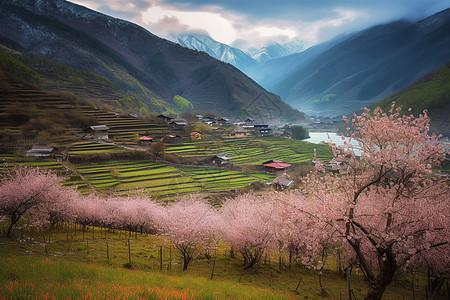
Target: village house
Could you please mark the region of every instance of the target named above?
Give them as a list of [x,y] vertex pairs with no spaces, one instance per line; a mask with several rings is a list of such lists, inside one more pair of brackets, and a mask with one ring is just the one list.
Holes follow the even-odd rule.
[[325,167],[329,168],[335,173],[346,174],[348,173],[347,168],[347,166],[340,161],[338,161],[334,158],[324,165],[326,166]]
[[259,133],[261,136],[265,136],[272,135],[272,129],[268,128],[261,128],[260,130],[259,128]]
[[202,138],[202,134],[200,132],[194,131],[190,133],[190,136],[191,140],[198,140]]
[[229,120],[226,118],[220,117],[216,119],[215,122],[217,124],[222,126],[227,124]]
[[162,142],[167,143],[181,143],[182,141],[182,140],[181,136],[177,135],[170,134],[161,139]]
[[274,173],[282,173],[286,171],[291,165],[291,164],[284,163],[280,161],[276,160],[272,160],[268,161],[263,163],[263,164],[267,172]]
[[290,136],[286,131],[280,130],[275,130],[277,131],[273,131],[272,134],[273,136],[286,138],[290,138]]
[[174,120],[169,123],[172,127],[180,129],[185,127],[187,124],[187,122],[186,121],[181,119],[176,119],[178,120]]
[[254,123],[254,119],[248,118],[245,120],[244,121],[245,125],[253,125]]
[[289,188],[294,181],[290,179],[290,177],[288,174],[284,173],[275,178],[272,182],[274,186],[277,190],[283,190]]
[[26,156],[38,157],[43,158],[54,157],[56,149],[52,147],[46,146],[33,145],[31,149],[26,152]]
[[235,137],[246,137],[248,134],[248,130],[244,129],[234,129],[232,135]]
[[151,143],[152,143],[153,139],[152,137],[147,136],[143,136],[139,138],[139,144],[142,145],[147,145]]
[[97,125],[93,126],[88,127],[90,128],[85,129],[85,132],[91,136],[93,138],[97,140],[106,140],[109,138],[108,131],[111,128],[109,128],[105,125]]
[[224,153],[220,154],[218,154],[213,156],[211,159],[211,164],[219,166],[227,164],[230,162],[230,158]]
[[161,114],[155,118],[157,118],[157,120],[159,120],[164,123],[170,123],[174,118],[168,116],[163,114]]

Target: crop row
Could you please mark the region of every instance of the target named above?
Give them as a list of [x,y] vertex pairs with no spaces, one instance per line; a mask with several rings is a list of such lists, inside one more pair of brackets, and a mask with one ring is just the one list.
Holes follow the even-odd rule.
[[77,166],[78,171],[86,177],[95,188],[100,189],[107,189],[113,191],[117,194],[123,194],[150,193],[151,196],[155,196],[172,194],[172,190],[177,190],[179,194],[181,189],[192,192],[201,190],[200,184],[190,178],[185,176],[177,169],[168,165],[160,164],[153,162],[134,161],[132,162],[125,162],[107,163],[95,165],[81,165]]
[[[251,139],[229,140],[221,142],[218,144],[213,142],[189,143],[173,145],[169,145],[165,151],[169,153],[175,153],[180,156],[185,157],[189,157],[210,156],[219,153],[226,153],[228,157],[232,159],[234,165],[238,165],[249,164],[256,165],[268,160],[275,159],[281,160],[288,163],[293,163],[311,161],[314,157],[314,149],[316,149],[318,159],[328,160],[332,158],[331,149],[325,145],[318,145],[300,141],[275,138],[268,138],[266,139]],[[265,150],[261,145],[261,140],[269,143]]]
[[193,179],[201,183],[204,188],[208,190],[229,190],[241,188],[246,186],[254,182],[259,181],[266,180],[261,178],[247,175],[234,171],[220,170],[222,169],[216,170],[190,169],[183,169],[182,172]]

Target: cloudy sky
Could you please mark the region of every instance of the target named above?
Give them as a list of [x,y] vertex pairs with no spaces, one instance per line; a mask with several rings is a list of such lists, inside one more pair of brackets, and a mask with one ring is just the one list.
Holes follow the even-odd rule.
[[337,35],[358,30],[377,24],[402,18],[413,19],[419,19],[450,7],[450,0],[72,0],[70,1],[112,16],[128,20],[141,25],[158,36],[167,37],[170,32],[184,32],[207,33],[218,41],[245,49],[251,47],[260,47],[272,42],[282,43],[294,40],[302,40],[313,44],[327,40]]

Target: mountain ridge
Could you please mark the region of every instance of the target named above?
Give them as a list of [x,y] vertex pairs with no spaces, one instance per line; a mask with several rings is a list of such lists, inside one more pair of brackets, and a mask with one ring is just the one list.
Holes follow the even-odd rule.
[[[118,85],[122,93],[137,103],[142,102],[148,111],[161,112],[173,111],[175,107],[172,100],[174,96],[179,95],[189,100],[198,111],[218,111],[223,114],[243,118],[248,117],[302,119],[303,115],[282,102],[276,95],[268,92],[233,66],[218,61],[197,51],[190,50],[158,37],[135,24],[105,15],[63,0],[19,1],[13,0],[7,3],[0,3],[0,41],[7,46],[31,56],[41,56],[74,68],[94,73],[104,77]],[[277,116],[272,114],[277,110]]]
[[252,48],[244,50],[217,41],[207,34],[181,33],[171,33],[168,39],[185,47],[194,50],[202,51],[221,61],[229,63],[233,65],[245,73],[250,74],[252,69],[254,69],[259,64],[274,59],[300,52],[306,49],[308,45],[306,41],[294,41],[283,44],[284,45],[274,42],[261,48]]
[[265,88],[280,95],[285,101],[295,107],[301,107],[305,112],[330,116],[351,113],[405,87],[450,60],[450,8],[441,12],[417,22],[403,20],[379,25],[327,42],[328,46],[318,45],[296,54],[268,62],[253,71],[250,75]]

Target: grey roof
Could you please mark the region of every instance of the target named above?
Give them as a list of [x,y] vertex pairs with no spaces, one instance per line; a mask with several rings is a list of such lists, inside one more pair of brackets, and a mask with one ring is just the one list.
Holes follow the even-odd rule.
[[187,125],[187,122],[184,120],[174,120],[170,123],[173,124],[182,126]]
[[91,129],[95,131],[100,131],[109,130],[109,128],[105,125],[98,125],[94,126],[90,126]]
[[293,180],[290,179],[285,177],[280,176],[280,177],[275,178],[273,181],[273,183],[281,185],[288,187],[293,183]]
[[52,151],[55,149],[53,147],[45,146],[41,146],[33,145],[31,149],[26,152],[26,155],[29,156],[50,156]]
[[232,159],[226,156],[228,155],[225,153],[220,153],[222,154],[218,154],[213,157],[216,157],[223,160],[228,160]]

